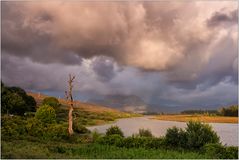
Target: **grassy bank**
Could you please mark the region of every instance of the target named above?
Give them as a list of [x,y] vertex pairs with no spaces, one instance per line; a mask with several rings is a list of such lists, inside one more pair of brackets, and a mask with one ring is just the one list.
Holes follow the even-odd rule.
[[[126,118],[142,116],[143,115],[138,114],[122,112],[118,110],[99,105],[87,103],[85,103],[78,101],[74,101],[74,110],[73,112],[74,122],[85,126],[100,125],[109,123],[113,122],[118,119],[122,118]],[[58,99],[61,104],[61,106],[57,109],[56,110],[56,118],[58,123],[67,123],[68,115],[68,110],[67,101],[63,99]],[[42,94],[32,93],[28,93],[28,95],[31,95],[36,100],[37,104],[37,108],[42,105],[43,100],[49,96]]]
[[86,158],[97,159],[103,159],[114,158],[123,159],[138,158],[142,159],[147,158],[155,158],[159,159],[163,158],[168,159],[182,159],[180,158],[189,159],[200,159],[211,158],[211,157],[197,152],[187,151],[180,151],[159,149],[155,150],[156,149],[132,148],[121,148],[113,146],[102,145],[98,144],[79,144],[63,142],[34,142],[26,140],[15,140],[13,141],[2,141],[2,153],[1,158],[7,159],[12,158],[25,159],[32,158],[30,159],[38,158],[36,159],[53,158],[59,158],[63,159],[76,158],[76,159],[80,158],[84,159]]
[[238,117],[231,117],[219,116],[215,116],[199,115],[195,114],[193,115],[158,115],[153,117],[153,119],[161,120],[172,121],[187,122],[191,120],[195,121],[199,121],[209,123],[238,123]]

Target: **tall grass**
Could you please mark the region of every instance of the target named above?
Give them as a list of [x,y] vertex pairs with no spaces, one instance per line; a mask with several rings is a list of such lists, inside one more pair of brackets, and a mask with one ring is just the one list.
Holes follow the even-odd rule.
[[36,142],[31,142],[24,140],[19,141],[13,141],[9,142],[3,141],[2,144],[2,153],[1,158],[7,158],[5,159],[14,158],[20,158],[25,159],[29,158],[33,159],[35,158],[39,159],[46,158],[60,158],[64,159],[77,158],[105,159],[110,159],[114,158],[121,159],[128,159],[132,158],[136,159],[140,158],[141,159],[147,158],[166,159],[199,159],[212,158],[202,154],[196,152],[186,151],[177,151],[160,149],[156,149],[132,148],[126,149],[128,148],[121,148],[113,146],[102,145],[96,144],[76,144],[57,142],[48,142],[44,143]]

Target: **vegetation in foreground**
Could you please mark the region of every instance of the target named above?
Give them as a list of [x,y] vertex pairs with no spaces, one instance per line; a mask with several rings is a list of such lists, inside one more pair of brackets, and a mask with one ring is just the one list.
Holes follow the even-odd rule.
[[1,158],[7,159],[12,158],[21,158],[25,159],[27,158],[32,159],[36,158],[39,159],[54,158],[71,159],[69,158],[83,159],[87,158],[92,159],[131,159],[133,158],[138,159],[151,158],[164,159],[162,158],[169,159],[193,159],[197,158],[198,159],[202,159],[209,158],[209,156],[195,152],[189,151],[180,151],[163,149],[159,149],[155,150],[156,149],[134,148],[125,148],[107,145],[102,145],[94,143],[92,144],[84,144],[78,143],[78,144],[66,142],[45,142],[47,143],[39,142],[34,142],[26,140],[17,140],[15,141],[2,141],[2,154]]
[[207,123],[238,123],[238,117],[232,117],[218,116],[202,115],[198,114],[194,114],[192,115],[158,115],[153,117],[153,119],[162,120],[171,121],[188,122],[192,120],[195,121],[199,121]]
[[[174,158],[178,159],[183,158],[211,158],[221,158],[226,159],[231,158],[238,159],[238,147],[232,147],[224,146],[219,143],[219,138],[210,125],[191,121],[187,124],[187,128],[184,130],[174,127],[168,129],[166,135],[162,137],[154,137],[150,131],[145,129],[140,129],[138,133],[128,137],[124,137],[124,134],[119,127],[115,126],[108,129],[105,135],[100,134],[95,131],[91,133],[85,126],[95,124],[95,120],[101,119],[105,121],[113,120],[117,118],[117,114],[105,113],[98,113],[81,110],[74,111],[74,121],[73,126],[74,130],[74,134],[70,136],[67,131],[67,113],[65,108],[55,98],[45,99],[43,104],[37,107],[36,112],[29,112],[29,107],[34,103],[28,103],[28,99],[18,98],[27,95],[21,90],[17,89],[17,91],[5,92],[2,97],[5,107],[1,117],[1,158],[7,159],[12,158],[73,158],[161,158]],[[17,96],[19,101],[15,101],[14,96]],[[35,99],[29,98],[31,102]],[[8,93],[11,98],[9,98]]]
[[[154,137],[149,130],[144,129],[140,129],[138,133],[126,138],[118,126],[114,126],[108,129],[105,135],[100,134],[95,131],[92,133],[83,126],[74,128],[74,135],[70,136],[67,133],[67,125],[59,124],[52,118],[47,121],[41,121],[46,118],[42,117],[26,119],[20,116],[2,116],[2,135],[1,158],[5,159],[14,158],[86,158],[119,158],[123,159],[130,158],[161,158],[174,159],[186,158],[190,159],[223,158],[232,158],[236,159],[238,156],[238,148],[224,146],[219,143],[219,138],[217,135],[208,124],[203,124],[200,122],[190,122],[185,130],[174,127],[168,129],[166,135],[163,137]],[[54,115],[51,108],[48,113]]]

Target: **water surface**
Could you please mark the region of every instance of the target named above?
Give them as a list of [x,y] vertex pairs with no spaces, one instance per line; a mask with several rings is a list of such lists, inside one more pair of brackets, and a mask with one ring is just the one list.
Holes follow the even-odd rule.
[[[166,130],[174,126],[181,128],[185,128],[186,127],[186,123],[185,122],[167,121],[150,119],[149,115],[144,117],[129,118],[121,119],[117,120],[115,123],[98,126],[86,127],[91,130],[91,131],[97,129],[97,131],[101,133],[105,133],[106,129],[113,125],[116,125],[120,127],[124,133],[125,136],[130,136],[135,133],[137,133],[140,128],[149,129],[150,129],[153,135],[156,136],[162,136],[166,134]],[[217,133],[220,137],[221,142],[224,144],[229,145],[238,146],[238,124],[224,123],[209,123]]]

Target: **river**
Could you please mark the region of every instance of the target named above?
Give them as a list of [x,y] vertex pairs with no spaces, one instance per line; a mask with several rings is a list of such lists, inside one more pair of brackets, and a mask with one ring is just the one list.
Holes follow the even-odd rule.
[[[97,131],[101,133],[105,133],[106,129],[113,125],[116,125],[120,127],[124,133],[125,136],[130,136],[134,133],[137,133],[140,128],[148,129],[151,130],[152,134],[155,136],[160,137],[158,136],[163,136],[166,134],[166,130],[174,126],[181,128],[185,128],[186,127],[186,123],[185,122],[167,121],[150,119],[149,115],[144,117],[129,118],[121,119],[120,119],[115,122],[111,124],[106,124],[104,125],[87,127],[88,129],[92,131],[96,129]],[[236,146],[238,146],[238,124],[224,123],[210,123],[208,124],[212,125],[214,131],[216,131],[219,136],[222,143],[229,146],[231,145]]]

